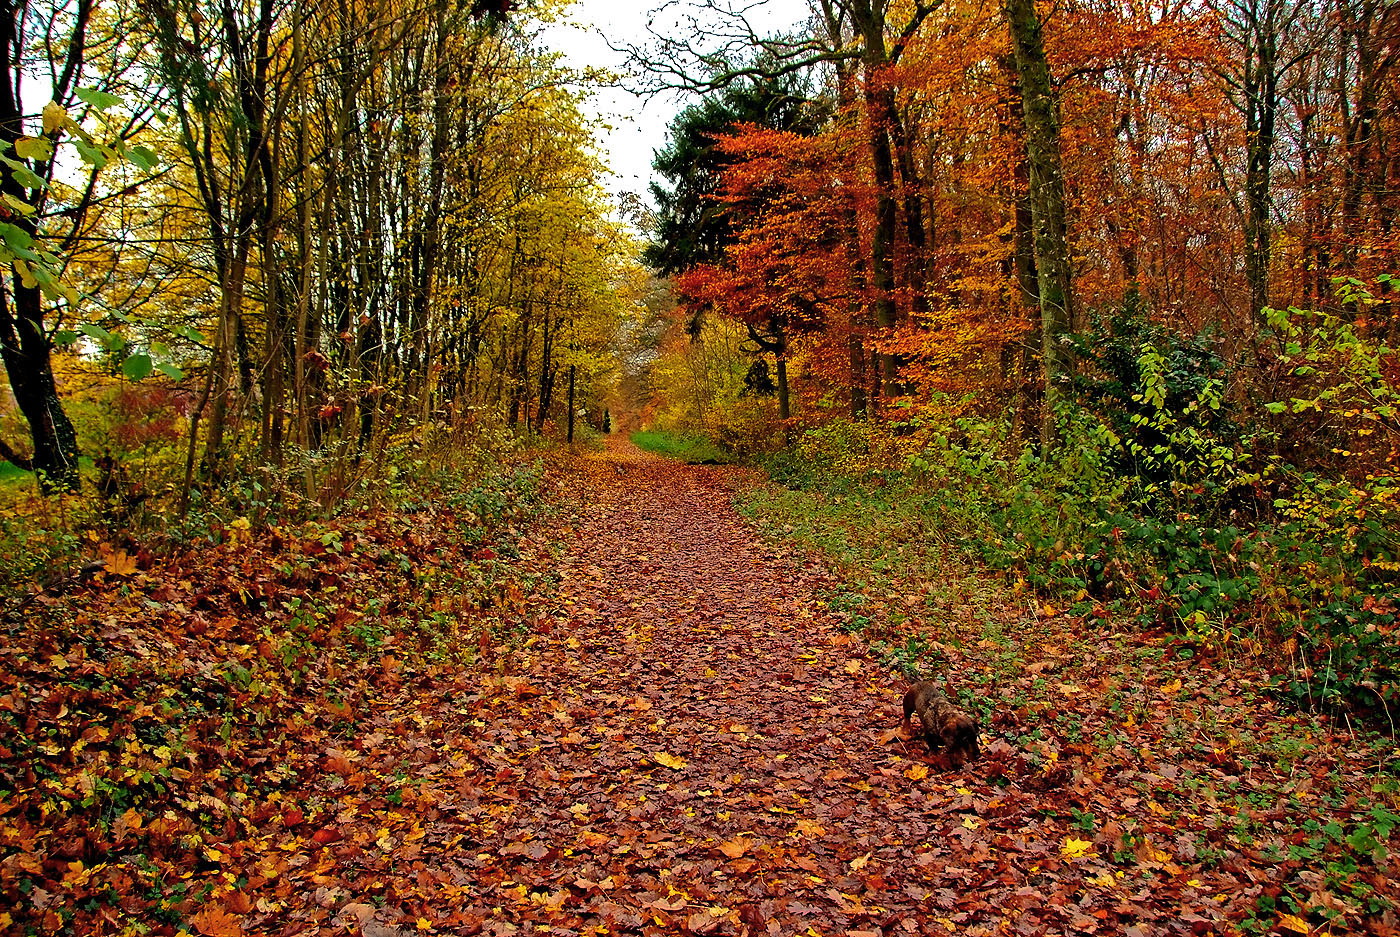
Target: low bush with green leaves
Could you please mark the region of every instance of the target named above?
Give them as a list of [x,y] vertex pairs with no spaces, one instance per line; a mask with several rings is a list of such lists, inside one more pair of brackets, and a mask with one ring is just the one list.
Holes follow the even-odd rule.
[[1269,314],[1300,393],[1310,386],[1326,389],[1260,410],[1272,423],[1248,421],[1231,407],[1230,377],[1209,335],[1174,337],[1131,306],[1095,334],[1077,338],[1086,366],[1057,414],[1059,444],[1051,449],[1014,444],[1009,419],[909,414],[889,425],[837,421],[807,431],[792,450],[769,457],[765,465],[776,482],[865,504],[869,511],[901,491],[905,508],[930,514],[929,526],[977,558],[1041,590],[1067,596],[1088,611],[1104,606],[1134,611],[1145,624],[1172,626],[1196,641],[1282,649],[1277,688],[1309,705],[1393,703],[1400,692],[1400,645],[1395,595],[1400,575],[1400,482],[1391,471],[1331,472],[1301,470],[1278,458],[1273,440],[1290,432],[1288,417],[1326,418],[1335,438],[1387,432],[1394,419],[1393,353],[1338,318],[1297,312]]

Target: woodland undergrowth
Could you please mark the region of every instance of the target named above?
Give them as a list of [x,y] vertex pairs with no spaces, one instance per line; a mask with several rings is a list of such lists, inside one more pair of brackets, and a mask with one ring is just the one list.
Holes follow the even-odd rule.
[[1271,311],[1269,366],[1291,383],[1281,402],[1242,401],[1241,383],[1220,358],[1216,335],[1174,336],[1130,305],[1075,340],[1081,363],[1057,409],[1057,444],[1047,449],[1029,440],[1030,427],[966,399],[943,398],[893,407],[884,420],[857,422],[816,415],[784,431],[797,443],[777,451],[737,453],[762,462],[777,482],[824,497],[838,509],[898,519],[908,528],[895,541],[919,550],[938,543],[1004,574],[1015,589],[1062,604],[1089,627],[1127,617],[1139,627],[1165,629],[1189,644],[1252,659],[1270,676],[1273,688],[1306,708],[1347,709],[1392,730],[1400,711],[1400,621],[1395,596],[1400,576],[1400,485],[1396,477],[1398,396],[1393,348],[1363,336],[1338,317],[1296,310]]
[[[549,499],[543,465],[524,454],[494,462],[436,459],[421,455],[392,465],[374,496],[348,500],[337,510],[271,511],[256,479],[243,480],[176,529],[114,533],[95,524],[82,531],[76,510],[44,533],[53,556],[99,559],[79,572],[10,585],[0,625],[0,910],[0,932],[89,932],[120,920],[186,926],[212,887],[237,890],[256,870],[222,883],[210,870],[237,868],[239,841],[267,825],[300,829],[317,808],[292,792],[317,765],[371,723],[383,696],[455,675],[494,645],[511,643],[526,625],[525,604],[552,576],[535,528]],[[398,798],[400,782],[382,778],[383,797]],[[220,920],[193,921],[201,933],[219,933]],[[73,530],[70,544],[53,531]]]
[[[1180,628],[1116,603],[1081,595],[1082,584],[1028,578],[1024,559],[1001,554],[1009,574],[993,569],[996,541],[972,543],[987,534],[988,518],[973,528],[975,506],[904,477],[799,470],[786,461],[779,466],[784,482],[738,491],[738,507],[772,540],[821,554],[836,574],[823,598],[845,629],[869,642],[873,653],[908,678],[938,677],[985,724],[984,743],[999,738],[1024,753],[1051,787],[1079,778],[1078,794],[1046,806],[1080,829],[1087,848],[1130,866],[1165,858],[1150,842],[1173,841],[1172,852],[1200,868],[1228,872],[1259,861],[1275,866],[1275,879],[1247,899],[1250,909],[1238,923],[1242,933],[1341,932],[1381,921],[1393,910],[1387,887],[1394,833],[1400,832],[1400,763],[1391,726],[1372,720],[1360,724],[1343,710],[1304,712],[1276,677],[1281,665],[1256,645]],[[1172,798],[1087,781],[1137,773],[1143,778],[1166,777]]]

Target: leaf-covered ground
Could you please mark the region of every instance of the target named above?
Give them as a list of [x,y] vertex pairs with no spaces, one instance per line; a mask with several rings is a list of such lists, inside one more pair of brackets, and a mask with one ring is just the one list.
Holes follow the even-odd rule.
[[[1308,717],[1287,715],[1239,674],[1166,654],[1161,638],[1081,625],[978,587],[914,581],[886,600],[907,610],[935,605],[948,680],[987,723],[982,760],[954,771],[897,731],[902,685],[851,631],[850,614],[816,598],[840,584],[827,563],[757,535],[730,507],[731,490],[757,483],[734,468],[681,466],[618,443],[563,476],[579,507],[557,559],[525,540],[522,568],[558,569],[558,588],[511,611],[530,634],[512,651],[483,642],[481,661],[407,668],[392,646],[354,657],[357,678],[313,708],[300,690],[270,717],[286,728],[261,748],[220,738],[212,720],[161,755],[153,738],[111,753],[187,789],[159,813],[144,812],[141,796],[112,805],[101,834],[55,829],[28,794],[47,780],[18,774],[0,805],[0,887],[17,908],[1,919],[14,931],[120,933],[136,925],[206,934],[752,934],[1100,934],[1393,932],[1390,789],[1373,744]],[[23,731],[35,733],[84,700],[43,694],[41,665],[68,672],[93,660],[71,649],[59,657],[11,655],[32,672],[7,690]],[[34,750],[80,767],[85,728]],[[478,545],[439,560],[467,564],[494,549]],[[428,606],[464,614],[445,589]],[[250,775],[249,783],[217,782],[220,771]]]

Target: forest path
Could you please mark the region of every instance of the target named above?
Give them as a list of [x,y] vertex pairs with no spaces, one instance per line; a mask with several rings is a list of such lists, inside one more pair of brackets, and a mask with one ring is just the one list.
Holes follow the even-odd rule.
[[[1042,825],[1041,796],[991,784],[982,770],[990,765],[1004,785],[1018,763],[1005,743],[992,740],[980,765],[942,773],[921,742],[897,738],[901,686],[813,600],[815,571],[759,542],[729,504],[734,468],[690,466],[650,456],[615,438],[605,452],[582,459],[576,478],[586,508],[561,564],[562,586],[538,636],[477,701],[477,719],[463,746],[478,766],[439,807],[448,828],[429,838],[461,844],[432,867],[433,878],[454,881],[465,904],[437,910],[441,932],[513,933],[547,926],[553,934],[812,934],[816,935],[1048,933],[1096,929],[1116,917],[1079,908],[1085,885],[1061,854],[1062,825]],[[1122,914],[1133,921],[1155,916],[1126,902]]]
[[841,633],[813,599],[809,572],[757,540],[730,505],[729,468],[688,466],[646,454],[614,436],[605,452],[583,460],[579,477],[588,509],[560,567],[563,578],[550,635],[518,669],[530,681],[494,701],[513,718],[489,721],[484,742],[500,769],[522,773],[519,797],[506,802],[488,849],[490,870],[534,896],[522,916],[569,930],[650,933],[760,933],[937,932],[936,918],[956,913],[964,864],[960,821],[977,807],[956,773],[912,781],[904,773],[922,766],[922,742],[906,746],[890,737],[900,718],[899,696],[888,673],[867,660],[863,643]]

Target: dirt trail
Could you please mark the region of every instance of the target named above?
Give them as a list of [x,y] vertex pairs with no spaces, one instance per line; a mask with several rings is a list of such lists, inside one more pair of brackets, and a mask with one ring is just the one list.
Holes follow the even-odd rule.
[[[463,782],[447,810],[457,812],[466,857],[449,862],[456,878],[487,899],[463,920],[493,933],[544,923],[555,933],[850,934],[1048,932],[1102,927],[1109,913],[1085,914],[1073,876],[1037,877],[1037,868],[1058,868],[1060,839],[1038,841],[1032,797],[988,785],[976,768],[939,773],[922,746],[891,737],[899,719],[899,689],[857,641],[841,633],[811,598],[813,572],[759,543],[731,508],[725,468],[684,467],[615,442],[608,452],[588,461],[581,478],[588,509],[562,565],[563,583],[550,634],[515,662],[496,690],[483,695],[480,730],[469,746],[490,778]],[[1142,921],[1153,915],[1122,897],[1123,919]],[[992,742],[988,760],[1008,757],[1005,744]]]

